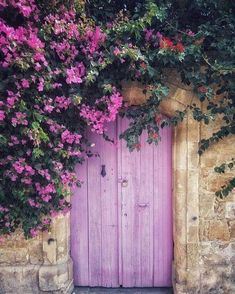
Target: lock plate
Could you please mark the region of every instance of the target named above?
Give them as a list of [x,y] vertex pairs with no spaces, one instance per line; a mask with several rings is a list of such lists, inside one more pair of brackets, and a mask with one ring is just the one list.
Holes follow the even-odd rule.
[[127,187],[128,185],[128,180],[127,179],[123,179],[121,183],[122,187]]

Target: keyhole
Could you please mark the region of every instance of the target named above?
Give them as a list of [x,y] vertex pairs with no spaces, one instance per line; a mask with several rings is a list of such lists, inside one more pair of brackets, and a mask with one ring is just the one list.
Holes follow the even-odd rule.
[[101,169],[101,173],[102,177],[105,177],[106,175],[105,165],[102,165]]

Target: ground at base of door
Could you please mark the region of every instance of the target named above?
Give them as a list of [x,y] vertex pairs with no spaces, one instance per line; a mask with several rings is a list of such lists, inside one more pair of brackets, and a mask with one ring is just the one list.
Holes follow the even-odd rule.
[[80,287],[76,287],[72,293],[73,294],[109,294],[107,293],[114,294],[153,294],[151,293],[158,294],[173,294],[173,292],[172,288],[94,288]]

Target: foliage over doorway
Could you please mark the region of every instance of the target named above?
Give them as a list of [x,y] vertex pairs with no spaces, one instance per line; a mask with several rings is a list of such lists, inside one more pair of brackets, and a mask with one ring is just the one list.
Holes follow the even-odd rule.
[[[223,138],[235,134],[234,61],[234,16],[235,4],[231,1],[207,0],[185,1],[117,1],[113,6],[114,1],[66,1],[6,0],[0,2],[0,73],[1,77],[0,90],[1,94],[0,109],[0,204],[0,234],[12,233],[17,227],[22,227],[27,237],[37,235],[40,230],[47,230],[53,216],[60,212],[67,213],[70,205],[66,199],[70,187],[77,182],[73,169],[75,164],[83,161],[84,154],[91,155],[91,143],[86,136],[86,129],[89,128],[109,139],[105,133],[107,123],[114,120],[118,114],[128,117],[130,121],[129,127],[120,137],[125,139],[130,150],[139,147],[139,137],[145,128],[148,133],[148,142],[157,144],[160,139],[159,129],[168,125],[174,125],[181,121],[189,110],[193,113],[194,119],[208,124],[220,116],[222,127],[209,138],[205,138],[200,142],[199,153],[201,154],[211,145]],[[207,110],[203,111],[189,101],[186,110],[178,113],[168,120],[162,119],[157,108],[168,93],[166,68],[178,72],[184,84],[191,86],[200,101],[207,101]],[[146,85],[149,98],[143,105],[131,106],[124,102],[121,94],[122,80],[137,81]],[[222,197],[227,195],[235,186],[235,177],[216,194]],[[221,172],[226,171],[226,163],[215,170]],[[228,169],[233,169],[234,160],[227,164]]]

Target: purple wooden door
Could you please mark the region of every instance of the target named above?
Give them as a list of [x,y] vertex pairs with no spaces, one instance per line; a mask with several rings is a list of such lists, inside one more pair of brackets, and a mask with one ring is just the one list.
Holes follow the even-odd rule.
[[110,126],[109,135],[119,143],[113,144],[105,141],[99,136],[93,134],[91,138],[95,145],[94,151],[98,152],[101,156],[89,158],[83,166],[78,166],[78,177],[84,182],[81,188],[77,188],[72,199],[71,230],[71,251],[74,264],[74,284],[81,286],[126,287],[162,287],[171,285],[171,268],[173,247],[172,234],[171,177],[171,129],[162,130],[162,140],[158,147],[145,142],[145,134],[141,138],[141,146],[140,151],[129,152],[124,141],[117,141],[117,134],[126,129],[126,120],[119,120],[118,123]]

